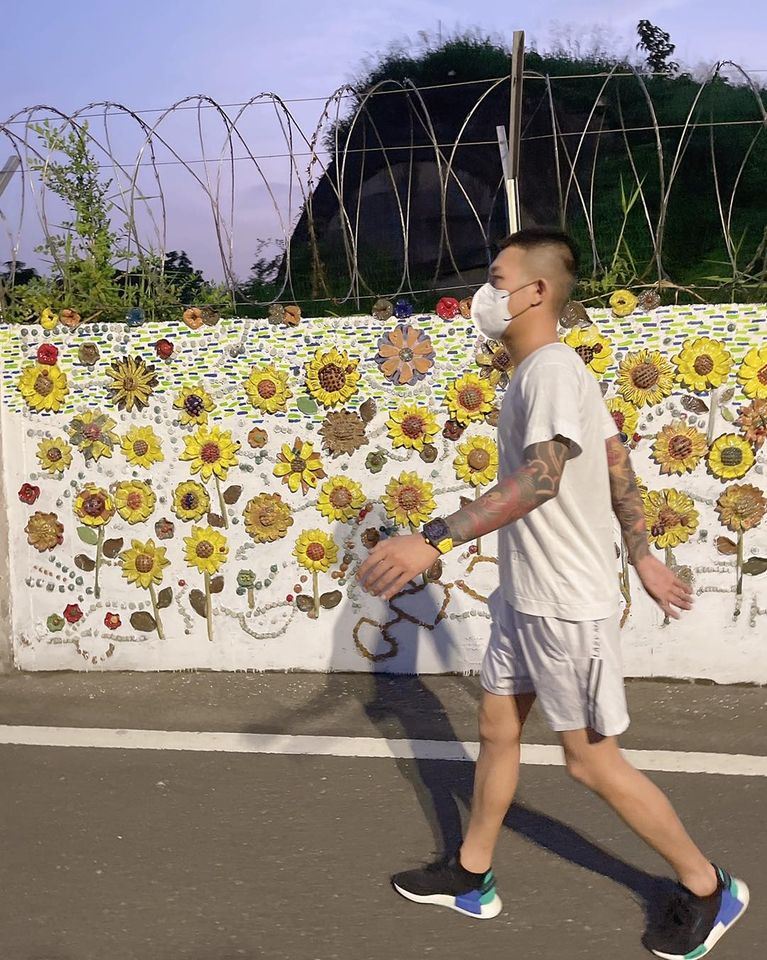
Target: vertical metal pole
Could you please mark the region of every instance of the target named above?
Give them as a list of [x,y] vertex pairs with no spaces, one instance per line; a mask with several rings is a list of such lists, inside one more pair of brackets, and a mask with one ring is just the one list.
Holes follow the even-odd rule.
[[0,172],[0,196],[2,194],[10,182],[11,178],[20,165],[19,157],[14,154],[9,157],[4,166]]
[[521,229],[519,189],[519,168],[522,112],[522,100],[525,48],[525,31],[514,31],[511,64],[511,88],[507,159],[505,171],[509,230],[511,234]]

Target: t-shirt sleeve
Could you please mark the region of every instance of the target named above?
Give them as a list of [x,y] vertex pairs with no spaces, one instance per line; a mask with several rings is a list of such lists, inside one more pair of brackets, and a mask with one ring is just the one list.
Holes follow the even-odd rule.
[[571,458],[582,452],[581,397],[581,385],[575,370],[567,363],[544,363],[528,371],[521,393],[525,407],[523,413],[525,425],[523,441],[524,451],[534,444],[552,441],[557,435],[568,439],[572,445]]

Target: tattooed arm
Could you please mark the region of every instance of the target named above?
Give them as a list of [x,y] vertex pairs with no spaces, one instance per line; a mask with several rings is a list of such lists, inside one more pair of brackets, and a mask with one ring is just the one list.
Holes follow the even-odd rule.
[[[569,441],[561,436],[552,440],[531,445],[526,452],[526,464],[477,500],[472,502],[446,519],[453,541],[456,546],[498,529],[522,517],[557,495],[562,474],[569,452]],[[362,588],[374,595],[389,600],[417,575],[429,569],[439,557],[439,552],[427,542],[421,534],[388,538],[375,546],[357,573]]]
[[613,509],[619,521],[628,555],[645,589],[667,616],[679,619],[679,610],[689,610],[692,606],[692,588],[664,564],[650,554],[644,508],[630,461],[629,454],[618,436],[614,436],[606,441],[608,463]]
[[644,508],[628,452],[617,434],[606,442],[611,494],[613,509],[619,521],[630,559],[635,566],[650,553]]
[[569,452],[570,441],[563,437],[557,437],[550,441],[534,444],[525,453],[526,464],[476,500],[465,506],[445,519],[455,547],[474,540],[521,518],[557,495],[561,478]]

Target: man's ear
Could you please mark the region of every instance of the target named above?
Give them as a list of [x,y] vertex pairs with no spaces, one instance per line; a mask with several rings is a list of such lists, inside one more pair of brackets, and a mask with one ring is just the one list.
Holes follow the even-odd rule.
[[536,301],[532,306],[539,306],[543,301],[546,294],[550,292],[550,286],[546,280],[541,278],[534,282],[533,289],[536,297]]

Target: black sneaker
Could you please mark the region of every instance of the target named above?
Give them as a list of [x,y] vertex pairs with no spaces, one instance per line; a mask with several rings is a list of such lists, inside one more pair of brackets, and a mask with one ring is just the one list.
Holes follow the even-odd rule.
[[644,945],[657,956],[669,960],[696,960],[708,954],[725,933],[740,919],[749,904],[749,889],[743,881],[732,878],[724,870],[715,866],[718,881],[717,890],[708,897],[697,897],[680,884],[670,900],[657,929],[648,932],[644,939]]
[[494,874],[491,869],[484,874],[473,874],[465,870],[459,863],[457,857],[448,859],[444,858],[423,868],[399,873],[391,878],[395,890],[411,901],[448,907],[461,913],[479,919],[489,919],[498,915],[502,908],[502,902],[496,891]]

